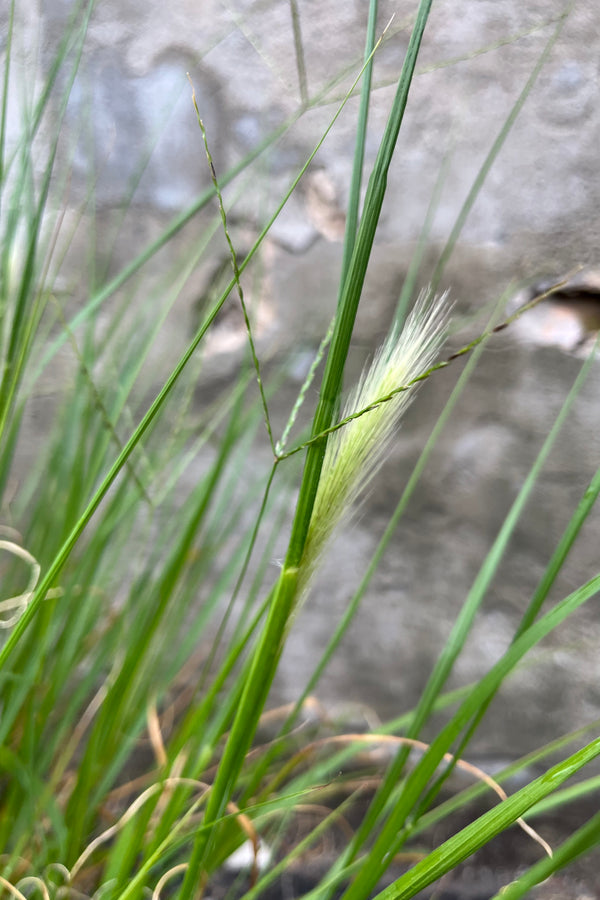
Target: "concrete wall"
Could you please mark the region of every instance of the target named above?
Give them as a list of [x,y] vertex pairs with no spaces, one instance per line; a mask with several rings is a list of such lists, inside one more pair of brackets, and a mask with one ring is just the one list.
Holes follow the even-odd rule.
[[[110,259],[99,237],[98,256],[115,271],[211,183],[185,72],[192,77],[218,174],[224,173],[298,110],[301,94],[289,5],[281,0],[104,2],[92,17],[81,70],[67,112],[63,157],[71,160],[73,204],[94,181],[100,221],[110,223],[114,210],[127,200],[131,208]],[[366,702],[383,715],[398,714],[414,703],[484,557],[580,366],[579,360],[555,346],[572,320],[552,318],[529,320],[536,335],[558,334],[539,347],[526,324],[495,339],[465,394],[341,650],[322,684],[324,700]],[[521,3],[516,0],[441,0],[434,5],[394,163],[350,367],[354,375],[386,329],[445,156],[449,159],[422,280],[426,281],[479,167],[544,49],[563,9],[561,0]],[[560,276],[577,265],[597,263],[600,32],[594,4],[582,2],[571,12],[467,222],[444,279],[460,311],[477,308],[499,296],[513,280]],[[264,260],[265,284],[259,332],[262,347],[314,349],[334,307],[357,106],[351,99],[304,181],[273,228]],[[599,461],[600,373],[594,369],[539,483],[476,626],[472,648],[456,669],[454,685],[476,678],[501,654],[564,526]],[[226,193],[235,241],[244,249],[315,145],[361,65],[367,3],[298,0],[309,97],[325,96],[270,147],[239,193],[235,183]],[[424,388],[355,525],[341,535],[292,634],[278,686],[280,696],[295,696],[356,585],[421,447],[461,367],[439,376]],[[547,642],[502,693],[480,744],[482,750],[516,753],[599,714],[599,620],[594,603]],[[374,160],[405,51],[416,2],[380,3],[380,29],[395,15],[377,59],[366,170]],[[168,323],[161,355],[164,368],[192,331],[195,306],[227,250],[218,236],[208,263],[201,264],[187,283],[177,321]],[[44,59],[64,31],[71,5],[48,0],[24,7],[29,45],[35,46],[38,26]],[[594,574],[598,563],[598,519],[595,515],[561,575],[556,600]],[[213,347],[214,375],[220,377],[233,366],[240,329],[235,322]],[[201,235],[202,222],[194,220],[156,265],[166,268]],[[75,273],[83,257],[73,251],[70,262]]]

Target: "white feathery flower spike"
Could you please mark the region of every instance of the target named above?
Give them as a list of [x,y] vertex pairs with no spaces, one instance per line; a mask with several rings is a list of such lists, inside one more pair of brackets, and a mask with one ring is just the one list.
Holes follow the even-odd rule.
[[375,404],[373,408],[348,423],[329,436],[320,480],[313,510],[302,566],[305,570],[302,580],[306,585],[331,534],[381,466],[400,420],[415,394],[418,383],[382,402],[376,403],[426,372],[434,362],[445,336],[449,310],[446,293],[434,300],[426,289],[420,295],[401,332],[392,331],[349,396],[341,418],[346,418]]

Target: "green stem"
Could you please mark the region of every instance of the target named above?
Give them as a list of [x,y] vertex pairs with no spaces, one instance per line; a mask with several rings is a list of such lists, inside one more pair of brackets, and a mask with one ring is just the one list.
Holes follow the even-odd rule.
[[[222,758],[207,805],[203,828],[197,836],[181,891],[181,900],[189,900],[195,893],[215,839],[215,824],[222,814],[233,793],[245,756],[250,746],[279,661],[287,628],[297,594],[299,571],[323,462],[326,440],[322,440],[309,448],[287,554],[282,573],[272,592],[270,610],[261,639],[254,655],[249,677]],[[399,82],[395,100],[368,186],[363,215],[348,272],[338,306],[338,316],[324,375],[320,397],[312,428],[313,435],[321,433],[331,425],[336,402],[340,391],[344,367],[369,258],[385,194],[388,173],[407,102],[409,89],[432,0],[421,0]]]

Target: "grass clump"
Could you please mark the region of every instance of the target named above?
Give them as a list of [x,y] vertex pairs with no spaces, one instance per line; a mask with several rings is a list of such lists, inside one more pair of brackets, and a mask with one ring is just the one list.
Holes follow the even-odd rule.
[[[468,745],[496,692],[527,653],[598,592],[598,575],[541,615],[546,598],[600,490],[600,476],[593,479],[559,544],[508,648],[478,683],[444,694],[446,683],[557,433],[591,367],[587,361],[474,583],[416,709],[368,735],[341,735],[308,697],[347,628],[431,450],[428,443],[367,572],[312,677],[292,707],[266,714],[268,697],[294,617],[336,526],[348,518],[383,460],[416,385],[459,356],[474,351],[457,392],[497,324],[446,360],[437,363],[448,319],[448,305],[428,291],[404,318],[405,295],[390,334],[344,405],[342,398],[345,367],[386,187],[431,2],[420,2],[387,125],[362,206],[359,202],[375,39],[376,3],[371,3],[361,86],[362,99],[336,316],[279,437],[272,425],[269,405],[282,373],[264,365],[241,280],[318,147],[242,261],[229,231],[222,190],[262,149],[219,178],[207,149],[213,186],[113,278],[93,272],[84,305],[74,311],[59,297],[64,211],[53,206],[68,182],[68,167],[57,166],[62,120],[77,73],[92,5],[77,8],[38,94],[24,108],[16,142],[6,132],[16,5],[11,5],[0,133],[2,172],[0,487],[2,573],[0,675],[0,845],[3,889],[15,896],[94,896],[128,900],[149,894],[193,898],[217,884],[229,858],[247,841],[251,847],[249,871],[232,889],[237,896],[258,897],[331,829],[342,828],[353,807],[362,813],[311,892],[325,898],[340,890],[348,900],[362,900],[376,892],[396,853],[472,795],[438,801],[453,768],[467,768]],[[144,266],[215,196],[218,208],[206,231],[225,230],[234,273],[152,400],[143,379],[164,321],[199,259],[192,253],[165,292],[155,320],[139,316]],[[537,753],[538,762],[560,752],[564,757],[508,798],[494,780],[503,801],[430,852],[417,850],[418,861],[380,893],[388,899],[414,896],[543,802],[567,800],[558,789],[600,755],[598,738],[566,755],[574,736],[566,735]],[[235,381],[199,414],[194,396],[203,372],[202,342],[232,291],[242,305],[249,344]],[[53,412],[51,434],[28,472],[18,472],[25,417],[43,372],[67,348],[69,379]],[[508,889],[514,898],[597,843],[594,818]],[[482,182],[539,72],[539,65],[496,140],[450,236],[434,278],[434,289]],[[325,355],[319,397],[307,430],[289,447],[289,435]],[[270,565],[296,491],[295,511],[280,571]],[[318,808],[317,822],[300,839],[291,837],[306,807]],[[263,438],[266,423],[270,460],[259,473],[249,467]],[[374,756],[360,759],[365,743],[395,747],[385,766]],[[419,737],[436,712],[445,718],[428,743]],[[80,216],[94,222],[93,183]],[[311,105],[305,76],[299,117]],[[422,757],[409,771],[408,752],[417,745]],[[442,413],[433,441],[449,415],[455,395]],[[91,227],[90,259],[96,251]]]

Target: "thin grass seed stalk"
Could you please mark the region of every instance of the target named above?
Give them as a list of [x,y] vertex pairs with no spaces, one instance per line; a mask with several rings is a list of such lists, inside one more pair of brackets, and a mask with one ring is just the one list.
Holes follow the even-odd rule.
[[424,373],[433,364],[444,338],[448,316],[447,294],[432,300],[429,291],[422,291],[401,332],[394,327],[349,397],[342,415],[344,419],[363,409],[373,408],[330,435],[328,442],[301,567],[300,588],[305,588],[329,539],[342,519],[349,513],[359,496],[377,472],[386,455],[401,418],[414,396],[418,384],[413,384],[409,389],[396,393],[386,402],[376,402]]

